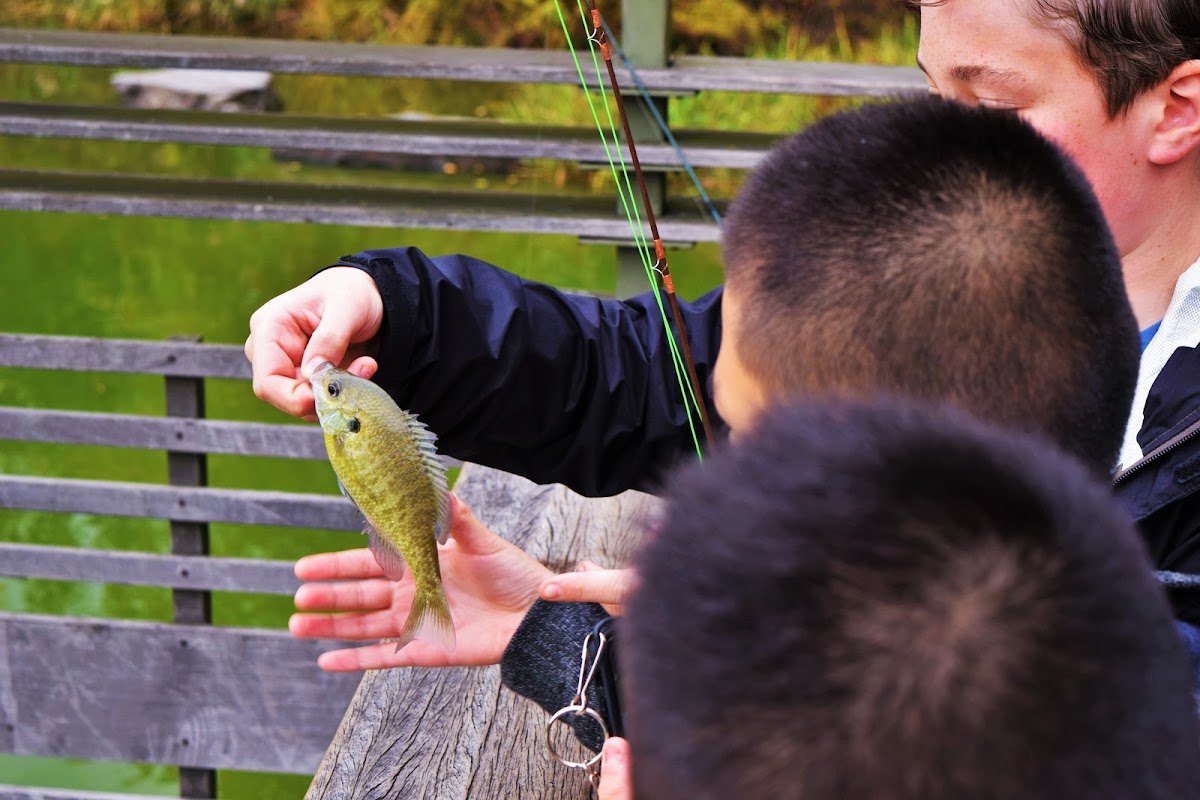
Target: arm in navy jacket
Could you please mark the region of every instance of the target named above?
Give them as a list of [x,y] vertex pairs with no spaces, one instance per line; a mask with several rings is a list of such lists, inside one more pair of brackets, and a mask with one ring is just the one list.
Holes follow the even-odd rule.
[[[375,380],[405,408],[417,414],[438,436],[439,449],[449,455],[516,473],[540,483],[560,482],[585,495],[606,495],[654,485],[667,469],[694,449],[660,313],[652,294],[621,301],[568,294],[466,256],[428,257],[414,247],[368,251],[341,259],[338,265],[358,267],[370,274],[380,289],[385,309]],[[681,304],[698,372],[711,410],[710,376],[720,342],[720,287],[692,303]]]

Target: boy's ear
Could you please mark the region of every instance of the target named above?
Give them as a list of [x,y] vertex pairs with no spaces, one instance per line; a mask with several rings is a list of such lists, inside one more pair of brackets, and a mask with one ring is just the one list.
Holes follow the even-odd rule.
[[1172,164],[1200,148],[1200,60],[1190,60],[1176,67],[1156,92],[1161,103],[1161,114],[1156,125],[1148,156],[1151,162],[1161,165]]

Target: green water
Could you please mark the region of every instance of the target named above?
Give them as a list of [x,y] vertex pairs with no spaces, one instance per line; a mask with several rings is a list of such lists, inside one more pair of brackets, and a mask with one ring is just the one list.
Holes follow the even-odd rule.
[[[415,245],[430,253],[466,252],[530,277],[565,287],[605,292],[613,290],[612,248],[579,245],[574,238],[149,218],[129,218],[0,211],[0,331],[159,340],[177,334],[201,335],[208,342],[242,344],[252,310],[341,255],[384,246]],[[596,179],[534,166],[514,177],[407,175],[311,168],[276,161],[263,149],[75,141],[0,137],[0,168],[80,169],[279,180],[422,184],[455,180],[548,192],[565,183],[585,184]],[[288,110],[316,113],[378,114],[407,109],[446,114],[526,114],[531,100],[510,87],[465,87],[434,83],[284,77],[278,87]],[[29,369],[0,369],[0,405],[160,415],[165,411],[161,378],[99,373],[63,373]],[[0,610],[148,620],[170,620],[170,594],[167,590],[34,580],[0,579]],[[0,510],[0,540],[159,552],[169,550],[169,530],[165,521]],[[126,449],[3,442],[0,446],[0,471],[14,474],[154,482],[165,481],[166,461],[162,453]],[[178,790],[174,768],[0,755],[0,782],[168,795]],[[113,103],[108,70],[0,65],[0,99]],[[212,525],[212,550],[219,555],[291,559],[306,553],[361,545],[358,535],[320,531]],[[335,493],[328,464],[274,459],[213,456],[209,464],[210,482],[217,486]],[[213,602],[215,623],[282,628],[291,610],[290,598],[218,593]],[[224,419],[285,422],[285,416],[254,399],[247,382],[213,380],[205,388],[209,416]],[[222,798],[301,796],[309,778],[224,772],[218,778]],[[712,245],[673,253],[672,266],[682,295],[695,296],[720,280],[719,253]]]

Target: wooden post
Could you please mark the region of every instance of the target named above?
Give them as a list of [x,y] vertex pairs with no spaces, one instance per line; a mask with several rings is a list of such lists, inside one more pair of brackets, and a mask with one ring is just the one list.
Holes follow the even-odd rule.
[[[200,378],[166,376],[166,415],[174,417],[201,418],[205,416],[204,381]],[[167,451],[168,482],[174,486],[198,487],[207,485],[207,460],[205,454]],[[203,590],[173,589],[174,622],[184,624],[211,624],[211,592]],[[209,555],[209,526],[207,522],[188,522],[172,520],[170,524],[172,553],[179,555]],[[216,798],[217,770],[181,767],[180,772],[180,796],[191,798]],[[201,337],[172,337],[170,341],[199,342]]]
[[[670,23],[670,0],[622,0],[622,25],[619,43],[635,68],[658,68],[667,66],[669,53],[667,40]],[[662,143],[666,140],[649,110],[646,101],[634,85],[622,86],[623,94],[635,143]],[[648,289],[644,265],[636,248],[631,246],[617,246],[616,297],[623,298],[643,293]],[[666,172],[649,172],[645,176],[654,213],[659,216],[665,208]],[[657,97],[652,100],[664,120],[669,120],[667,97]],[[640,196],[635,192],[635,202],[641,207]]]

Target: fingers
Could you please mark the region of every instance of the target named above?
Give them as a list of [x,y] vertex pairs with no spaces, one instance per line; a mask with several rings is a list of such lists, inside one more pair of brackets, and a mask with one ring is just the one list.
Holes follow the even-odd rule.
[[374,358],[367,356],[362,356],[353,360],[346,368],[350,372],[364,379],[370,379],[378,369],[378,362]]
[[243,349],[252,366],[253,390],[258,398],[294,416],[302,416],[312,413],[314,404],[311,388],[307,382],[301,379],[298,368],[306,337],[289,314],[263,307],[252,319],[252,330]]
[[615,570],[604,569],[585,561],[580,568],[587,570],[553,576],[543,583],[540,589],[540,596],[544,599],[554,601],[579,602],[589,602],[610,605],[619,605],[624,603],[633,587],[635,578],[633,571],[629,569]]
[[304,375],[309,377],[317,365],[325,361],[341,366],[346,362],[351,344],[365,342],[377,333],[382,321],[382,301],[377,288],[368,274],[353,268],[335,268],[326,271],[310,280],[314,288],[319,288],[322,299],[319,321],[304,350],[301,362]]
[[600,785],[598,791],[598,800],[633,800],[633,793],[630,748],[627,740],[619,737],[612,737],[606,741],[602,753]]
[[[379,331],[383,316],[382,300],[372,278],[363,271],[353,268],[335,268],[321,272],[302,285],[273,299],[254,312],[250,320],[250,334],[243,350],[252,365],[255,394],[261,399],[294,416],[308,418],[314,413],[314,401],[308,379],[314,362],[328,360],[340,365],[347,361],[350,344],[367,342]],[[377,365],[373,358],[356,358],[356,374],[373,374]]]
[[319,610],[324,611],[362,611],[387,609],[393,604],[393,594],[397,584],[384,579],[377,580],[361,580],[335,584],[325,583],[308,583],[301,586],[297,591],[294,599],[296,608],[303,611]]
[[431,667],[452,665],[446,653],[439,648],[417,640],[397,652],[395,642],[383,642],[356,648],[336,650],[324,653],[318,659],[318,664],[321,669],[332,672],[342,672],[415,666]]
[[350,550],[306,556],[298,560],[294,568],[296,577],[303,581],[354,580],[383,577],[383,572],[375,558],[367,548],[357,548]]
[[289,618],[288,627],[290,633],[297,638],[309,638],[355,640],[379,639],[397,636],[399,632],[398,622],[403,622],[403,614],[398,621],[396,613],[389,611],[355,612],[343,614],[330,614],[296,613]]

